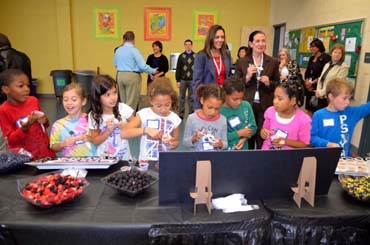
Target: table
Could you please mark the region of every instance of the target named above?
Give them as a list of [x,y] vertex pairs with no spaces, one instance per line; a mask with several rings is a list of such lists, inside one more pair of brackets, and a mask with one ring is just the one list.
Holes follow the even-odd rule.
[[39,244],[170,244],[291,244],[306,243],[310,244],[335,242],[342,243],[350,241],[365,244],[370,244],[370,214],[369,205],[357,202],[349,197],[341,189],[338,182],[334,180],[330,189],[328,196],[320,196],[316,198],[315,208],[310,207],[307,203],[303,202],[302,208],[298,209],[291,200],[275,199],[254,201],[260,206],[259,210],[226,214],[216,210],[209,216],[204,206],[198,206],[197,216],[193,217],[193,205],[158,206],[158,185],[155,185],[145,192],[135,198],[127,197],[113,190],[101,183],[101,178],[119,169],[121,162],[107,170],[89,170],[87,178],[90,183],[83,194],[71,202],[48,209],[41,209],[25,201],[19,194],[17,188],[17,179],[45,173],[30,166],[25,167],[16,173],[0,175],[0,224],[4,226],[0,229],[3,239],[7,239],[8,243],[2,242],[0,237],[0,244]]

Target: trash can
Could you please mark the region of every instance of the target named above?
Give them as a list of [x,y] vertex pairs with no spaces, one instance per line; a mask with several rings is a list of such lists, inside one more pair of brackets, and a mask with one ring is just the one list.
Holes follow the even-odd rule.
[[62,95],[63,90],[66,85],[71,83],[72,79],[72,71],[70,70],[52,70],[49,75],[53,77],[54,88],[56,97],[61,97]]
[[32,78],[31,85],[31,91],[30,95],[37,97],[37,88],[38,82],[37,78]]
[[86,91],[87,95],[90,95],[91,88],[92,84],[92,80],[93,78],[96,74],[96,72],[92,70],[76,70],[78,71],[74,71],[75,79],[76,77],[76,82],[80,84],[84,89]]

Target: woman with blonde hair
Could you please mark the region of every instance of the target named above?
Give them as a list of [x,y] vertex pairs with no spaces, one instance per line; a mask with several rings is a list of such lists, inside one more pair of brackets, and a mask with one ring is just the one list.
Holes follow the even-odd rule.
[[323,69],[318,81],[318,85],[316,90],[315,95],[318,99],[318,109],[325,108],[328,104],[326,93],[326,87],[328,82],[336,78],[338,78],[346,80],[349,70],[349,66],[344,61],[345,47],[340,44],[334,44],[330,51],[331,61],[326,63]]

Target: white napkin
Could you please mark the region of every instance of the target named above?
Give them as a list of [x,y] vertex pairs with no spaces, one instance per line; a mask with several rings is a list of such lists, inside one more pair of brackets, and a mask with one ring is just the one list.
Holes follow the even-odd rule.
[[225,213],[229,213],[243,211],[248,211],[256,209],[259,209],[258,205],[247,205],[247,199],[245,199],[244,194],[233,194],[225,197],[217,198],[212,199],[212,202],[213,208],[217,209],[221,209]]

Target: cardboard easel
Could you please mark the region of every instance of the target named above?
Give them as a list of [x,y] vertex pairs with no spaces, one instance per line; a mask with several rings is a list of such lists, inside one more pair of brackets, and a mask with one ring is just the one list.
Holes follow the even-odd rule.
[[194,217],[196,214],[196,206],[199,204],[206,204],[209,214],[211,214],[211,200],[212,196],[211,185],[211,162],[208,160],[204,161],[197,161],[196,168],[196,175],[195,192],[190,192],[190,196],[194,199]]
[[295,187],[290,188],[293,190],[294,194],[293,199],[299,208],[301,207],[301,200],[302,198],[306,200],[313,208],[314,206],[315,194],[316,174],[317,164],[316,157],[304,157],[304,158],[298,179],[297,183],[298,185],[299,186]]

